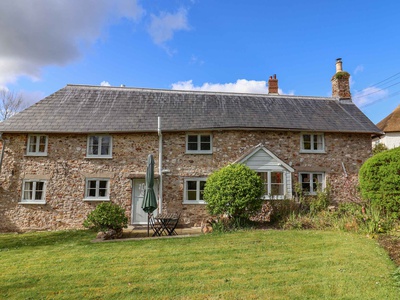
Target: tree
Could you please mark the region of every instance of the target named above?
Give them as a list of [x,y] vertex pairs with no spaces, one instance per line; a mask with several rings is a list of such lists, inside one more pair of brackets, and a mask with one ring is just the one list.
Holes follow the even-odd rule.
[[0,121],[3,121],[11,117],[20,111],[24,109],[26,105],[22,96],[20,93],[16,93],[12,91],[1,89],[0,92]]
[[382,209],[389,214],[400,216],[400,147],[384,151],[374,155],[365,162],[360,169],[359,174],[359,178],[361,194],[365,199],[370,200],[372,205]]
[[204,190],[204,200],[206,201],[208,211],[213,215],[221,216],[226,215],[235,219],[246,219],[261,209],[262,204],[263,184],[261,178],[252,170],[248,167],[242,164],[232,164],[212,173],[207,180]]

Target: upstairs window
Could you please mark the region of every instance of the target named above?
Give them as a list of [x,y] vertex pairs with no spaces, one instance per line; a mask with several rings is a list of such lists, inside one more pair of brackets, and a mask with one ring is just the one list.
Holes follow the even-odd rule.
[[107,135],[92,135],[88,137],[87,150],[87,157],[98,158],[111,158],[112,156],[112,137]]
[[265,171],[267,172],[259,172],[258,174],[261,178],[263,182],[264,186],[264,194],[263,198],[266,199],[273,199],[277,198],[279,199],[283,199],[285,195],[284,174],[283,172],[269,171]]
[[34,156],[47,156],[48,138],[46,135],[34,134],[32,134],[28,135],[27,151],[27,155]]
[[46,181],[44,180],[25,180],[23,181],[22,192],[22,196],[21,203],[40,204],[45,204],[45,193]]
[[184,203],[189,204],[196,204],[194,203],[200,204],[205,203],[203,197],[204,193],[204,189],[206,182],[206,178],[192,178],[188,179],[185,179],[184,184],[185,184],[184,193]]
[[212,153],[212,136],[209,134],[188,134],[186,137],[186,153],[203,154],[208,154]]
[[324,173],[320,172],[302,172],[304,173],[299,173],[299,178],[302,189],[306,194],[315,195],[316,195],[318,191],[322,191],[324,188]]
[[108,201],[109,199],[109,179],[105,179],[88,178],[90,179],[86,179],[85,200],[92,201]]
[[324,135],[320,133],[318,134],[313,134],[305,133],[301,135],[301,152],[318,153],[324,153],[325,151],[324,139]]

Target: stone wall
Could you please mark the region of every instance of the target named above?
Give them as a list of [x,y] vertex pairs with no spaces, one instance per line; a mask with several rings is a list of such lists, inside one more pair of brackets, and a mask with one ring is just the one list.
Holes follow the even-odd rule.
[[[158,137],[156,133],[149,134],[113,134],[113,159],[102,159],[86,158],[87,135],[79,134],[49,134],[48,156],[44,157],[25,156],[27,138],[27,134],[3,134],[6,143],[2,171],[0,175],[0,231],[51,230],[82,227],[82,223],[86,216],[99,203],[83,201],[86,177],[106,176],[110,177],[110,200],[124,207],[127,216],[131,217],[131,207],[132,191],[131,180],[132,176],[145,176],[147,155],[153,152],[156,162],[154,171],[158,174]],[[325,142],[326,154],[308,154],[300,153],[300,132],[240,131],[213,131],[213,154],[185,154],[186,132],[163,133],[163,168],[170,171],[163,176],[163,210],[169,212],[182,211],[181,225],[199,226],[202,220],[208,216],[204,204],[183,204],[184,179],[188,177],[206,177],[215,170],[235,161],[261,143],[283,161],[294,168],[293,183],[298,181],[297,171],[325,171],[332,188],[332,193],[336,201],[346,201],[347,192],[343,187],[343,178],[356,178],[360,165],[371,155],[371,140],[369,134],[325,133]],[[22,183],[23,178],[47,178],[46,205],[20,204]]]

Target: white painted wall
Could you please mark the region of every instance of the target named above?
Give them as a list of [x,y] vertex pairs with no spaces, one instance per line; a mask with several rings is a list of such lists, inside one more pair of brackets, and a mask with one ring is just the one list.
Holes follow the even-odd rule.
[[388,149],[392,149],[400,146],[400,132],[391,132],[387,133],[379,139],[377,139],[372,142],[373,146],[373,147],[378,143],[382,143],[386,145]]

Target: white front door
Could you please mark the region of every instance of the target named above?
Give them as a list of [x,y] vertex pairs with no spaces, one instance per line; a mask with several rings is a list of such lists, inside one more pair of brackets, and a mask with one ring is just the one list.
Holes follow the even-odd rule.
[[[133,181],[132,200],[132,224],[147,224],[148,220],[148,214],[141,208],[143,200],[145,189],[145,180],[143,179],[134,179]],[[158,182],[156,181],[154,185],[154,189],[158,202]],[[154,214],[158,213],[156,209],[153,213]]]

